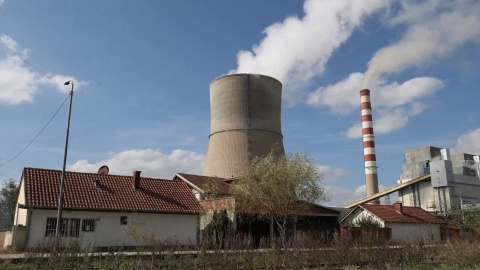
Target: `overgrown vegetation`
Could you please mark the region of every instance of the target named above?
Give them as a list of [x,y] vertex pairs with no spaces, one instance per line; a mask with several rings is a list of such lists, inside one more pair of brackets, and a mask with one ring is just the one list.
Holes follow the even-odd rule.
[[269,220],[273,219],[280,233],[280,238],[283,247],[286,243],[286,233],[288,220],[295,214],[307,212],[312,203],[316,203],[325,200],[325,193],[323,188],[319,184],[321,180],[321,176],[309,155],[302,153],[297,153],[284,156],[285,155],[276,156],[273,151],[265,157],[254,159],[240,175],[240,178],[233,183],[232,193],[236,200],[238,206],[237,210],[241,212],[254,213]]
[[467,206],[462,209],[456,209],[448,212],[446,219],[448,227],[457,228],[461,226],[479,231],[480,231],[480,207],[472,205],[473,206]]
[[2,186],[0,190],[0,229],[9,228],[13,226],[14,222],[14,218],[17,201],[18,191],[18,186],[16,182],[12,179],[8,180],[10,181],[5,182]]
[[64,251],[57,255],[49,253],[45,254],[40,250],[31,250],[26,253],[26,258],[21,264],[0,264],[0,269],[113,269],[117,270],[126,269],[259,269],[478,269],[480,265],[480,252],[478,248],[480,240],[477,236],[471,235],[464,238],[448,242],[442,246],[430,246],[425,243],[414,243],[402,247],[392,246],[371,237],[366,237],[352,241],[348,236],[336,234],[332,242],[327,243],[319,235],[299,234],[295,242],[288,241],[286,250],[268,248],[268,241],[262,241],[259,249],[253,248],[251,239],[245,236],[236,235],[226,235],[222,246],[212,246],[207,249],[204,245],[190,249],[171,243],[163,243],[150,239],[150,245],[139,247],[133,252],[127,253],[116,252],[120,249],[112,249],[108,252],[78,253],[78,243],[72,241]]

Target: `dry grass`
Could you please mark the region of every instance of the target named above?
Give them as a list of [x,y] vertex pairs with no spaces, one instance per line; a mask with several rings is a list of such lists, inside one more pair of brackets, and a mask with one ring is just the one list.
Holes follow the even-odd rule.
[[449,241],[445,245],[434,247],[419,243],[412,244],[400,247],[393,247],[373,237],[369,236],[353,241],[341,235],[334,235],[333,239],[326,239],[322,236],[307,234],[299,234],[295,242],[291,241],[287,243],[288,248],[282,249],[276,245],[272,248],[266,239],[261,240],[257,246],[251,238],[243,236],[236,236],[226,237],[222,243],[210,241],[208,246],[201,246],[188,249],[173,242],[162,242],[151,240],[146,246],[138,247],[133,253],[125,254],[113,249],[105,253],[80,253],[78,243],[73,242],[57,254],[52,252],[42,253],[51,249],[52,243],[45,243],[37,248],[26,253],[27,258],[23,264],[0,264],[0,269],[136,269],[291,269],[448,269],[480,269],[480,237],[467,237],[453,241]]

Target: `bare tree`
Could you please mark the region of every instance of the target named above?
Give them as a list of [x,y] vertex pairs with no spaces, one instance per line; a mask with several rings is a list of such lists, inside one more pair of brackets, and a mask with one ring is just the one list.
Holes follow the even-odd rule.
[[312,204],[326,199],[324,189],[320,186],[321,176],[309,155],[304,153],[297,153],[285,156],[275,156],[272,151],[270,154],[264,157],[253,160],[240,176],[239,180],[235,182],[232,191],[240,211],[252,213],[260,215],[264,217],[273,219],[279,231],[282,244],[284,247],[286,240],[286,228],[288,220],[296,214],[306,213],[311,208]]

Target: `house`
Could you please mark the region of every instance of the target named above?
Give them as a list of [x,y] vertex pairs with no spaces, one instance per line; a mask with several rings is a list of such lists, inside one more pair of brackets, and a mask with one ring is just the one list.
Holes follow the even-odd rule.
[[[231,189],[232,185],[239,177],[227,178],[223,178],[181,173],[177,173],[173,180],[182,180],[191,188],[192,192],[199,201],[202,209],[202,214],[200,218],[200,231],[205,232],[213,219],[216,213],[225,212],[234,231],[241,234],[251,235],[255,238],[265,238],[272,237],[275,232],[276,226],[273,226],[273,221],[254,218],[252,220],[252,213],[244,213],[237,204],[235,199],[231,193]],[[302,213],[298,213],[295,217],[289,228],[289,232],[306,231],[323,232],[330,235],[335,231],[339,229],[339,221],[340,211],[319,205],[298,201],[299,209],[302,209]]]
[[371,219],[379,224],[383,228],[391,228],[391,241],[395,243],[402,243],[420,241],[432,242],[437,243],[441,241],[441,227],[445,222],[441,219],[426,211],[419,207],[411,207],[403,206],[402,203],[396,203],[393,205],[385,205],[363,204],[357,206],[350,211],[342,220],[342,224],[356,224],[363,219]]
[[218,198],[219,197],[227,197],[231,195],[230,190],[230,183],[237,178],[227,178],[227,179],[215,177],[197,175],[182,173],[176,173],[173,180],[179,180],[183,181],[189,185],[192,189],[192,191],[198,200],[203,200],[209,197],[209,194],[214,195]]
[[[147,240],[172,241],[182,245],[196,245],[198,241],[198,228],[200,204],[184,181],[167,180],[141,177],[141,172],[137,171],[131,176],[109,175],[107,170],[101,168],[98,173],[66,172],[63,207],[62,227],[61,231],[64,241],[78,240],[83,248],[90,247],[128,247],[148,244]],[[13,240],[17,249],[31,248],[42,244],[51,239],[55,236],[60,183],[62,172],[57,170],[30,168],[24,168],[17,203],[22,206],[16,209],[15,218],[15,228],[23,229],[14,234]]]

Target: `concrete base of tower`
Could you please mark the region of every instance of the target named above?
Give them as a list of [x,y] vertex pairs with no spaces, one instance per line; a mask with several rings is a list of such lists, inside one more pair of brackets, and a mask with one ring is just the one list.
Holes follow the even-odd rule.
[[[372,196],[378,193],[379,192],[378,179],[378,175],[376,174],[367,174],[365,175],[366,185],[366,194],[367,198]],[[369,202],[367,203],[372,204],[380,204],[380,199],[376,199]]]

